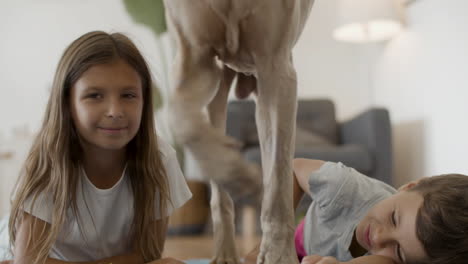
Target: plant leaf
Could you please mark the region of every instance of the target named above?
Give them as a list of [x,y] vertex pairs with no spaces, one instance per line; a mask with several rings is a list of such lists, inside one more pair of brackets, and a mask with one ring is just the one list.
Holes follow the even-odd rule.
[[127,11],[132,18],[136,23],[142,24],[147,26],[158,36],[163,33],[166,32],[167,28],[165,18],[165,12],[164,7],[163,0],[123,0],[124,4]]

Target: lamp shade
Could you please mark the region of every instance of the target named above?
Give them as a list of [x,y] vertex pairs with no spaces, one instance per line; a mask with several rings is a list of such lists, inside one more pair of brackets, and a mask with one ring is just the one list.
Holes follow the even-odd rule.
[[360,43],[371,42],[375,42],[387,40],[391,38],[400,32],[402,27],[402,18],[401,7],[396,0],[338,0],[338,24],[333,33],[334,38],[340,41]]

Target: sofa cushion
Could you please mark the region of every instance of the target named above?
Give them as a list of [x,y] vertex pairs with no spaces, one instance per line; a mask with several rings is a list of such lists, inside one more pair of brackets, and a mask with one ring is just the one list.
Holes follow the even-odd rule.
[[[314,134],[316,140],[318,135],[327,144],[338,144],[338,125],[335,116],[335,110],[333,102],[327,99],[302,99],[298,101],[297,120],[297,130],[305,131]],[[251,100],[244,100],[242,101],[230,101],[228,105],[227,122],[226,133],[241,141],[247,146],[259,145],[259,141],[257,131],[255,120],[255,103]],[[312,141],[310,135],[307,140],[308,142]],[[300,139],[301,134],[296,136]]]
[[[366,174],[371,173],[374,163],[368,150],[361,146],[352,144],[348,144],[346,145],[334,145],[310,147],[297,147],[294,156],[296,158],[304,158],[317,159],[326,161],[341,162],[346,165],[354,168],[360,172]],[[243,153],[245,158],[250,161],[260,164],[261,162],[260,148],[256,147],[249,147]]]
[[338,125],[335,114],[335,109],[334,105],[332,101],[327,99],[302,99],[298,101],[297,119],[297,126],[307,131],[310,131],[324,138],[330,143],[334,144],[338,144]]
[[319,146],[328,146],[333,145],[328,139],[318,134],[303,128],[301,126],[297,126],[296,130],[295,145],[296,149],[302,147],[307,147],[307,148]]

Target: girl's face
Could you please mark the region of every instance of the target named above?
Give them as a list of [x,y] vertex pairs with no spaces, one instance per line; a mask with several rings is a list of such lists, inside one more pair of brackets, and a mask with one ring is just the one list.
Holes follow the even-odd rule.
[[83,148],[94,147],[105,150],[122,150],[136,135],[140,126],[143,107],[143,95],[141,79],[139,75],[132,67],[122,60],[117,60],[110,63],[97,65],[93,66],[83,73],[82,75],[71,88],[70,97],[70,103],[72,119],[83,146]]

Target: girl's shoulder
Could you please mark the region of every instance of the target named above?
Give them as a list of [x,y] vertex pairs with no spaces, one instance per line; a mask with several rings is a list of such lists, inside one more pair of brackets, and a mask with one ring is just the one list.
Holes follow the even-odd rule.
[[158,147],[161,154],[163,158],[167,158],[172,156],[176,154],[176,152],[174,148],[165,140],[159,136],[157,137],[158,143]]

